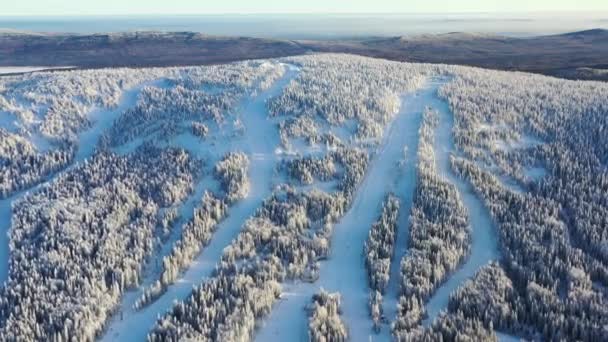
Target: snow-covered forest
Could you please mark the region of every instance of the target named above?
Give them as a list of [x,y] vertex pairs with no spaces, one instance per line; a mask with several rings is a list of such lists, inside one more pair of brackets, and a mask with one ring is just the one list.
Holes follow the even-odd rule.
[[402,63],[342,54],[323,54],[198,67],[73,70],[0,77],[0,320],[0,341],[182,340],[225,341],[266,340],[365,341],[372,340],[429,341],[526,339],[599,341],[608,339],[608,108],[608,84],[456,66]]

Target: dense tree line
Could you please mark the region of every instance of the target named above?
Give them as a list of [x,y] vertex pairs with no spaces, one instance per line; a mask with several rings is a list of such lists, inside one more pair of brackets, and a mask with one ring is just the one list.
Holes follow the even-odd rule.
[[[608,315],[604,308],[606,279],[605,235],[608,228],[605,218],[608,213],[608,177],[606,171],[607,141],[604,132],[607,122],[608,105],[604,99],[608,91],[606,84],[594,82],[573,82],[538,76],[463,68],[455,68],[456,74],[454,81],[444,86],[440,93],[448,102],[455,116],[455,140],[467,158],[455,160],[455,166],[463,176],[471,181],[497,221],[504,258],[503,265],[517,295],[509,299],[513,314],[506,329],[527,337],[533,330],[545,339],[590,340],[603,339],[607,334],[605,328]],[[518,194],[496,177],[496,173],[504,173],[523,183],[526,194]],[[539,166],[546,170],[546,175],[538,180],[527,178],[524,169]],[[497,316],[491,322],[498,327]],[[475,310],[465,311],[477,316]],[[498,291],[490,286],[488,292]]]
[[438,175],[434,154],[434,129],[437,123],[437,113],[427,109],[424,114],[419,134],[420,138],[418,150],[417,181],[410,217],[409,246],[408,252],[401,261],[401,293],[398,306],[398,316],[393,326],[393,333],[398,340],[414,339],[420,323],[425,314],[424,303],[435,290],[463,261],[470,251],[470,235],[467,211],[455,186]]
[[238,98],[236,90],[228,91],[216,94],[210,94],[198,89],[188,89],[181,86],[166,88],[148,86],[142,89],[135,107],[127,109],[113,124],[107,135],[108,145],[113,146],[118,146],[128,142],[138,137],[150,137],[156,135],[161,139],[169,139],[181,132],[187,132],[190,127],[181,123],[199,122],[197,123],[212,122],[219,123],[223,122],[225,113],[235,105]]
[[[95,70],[48,73],[44,72],[18,76],[4,77],[0,81],[0,113],[9,112],[14,120],[14,129],[6,131],[1,127],[0,167],[0,197],[5,197],[19,190],[29,188],[42,181],[47,177],[71,164],[78,148],[78,134],[91,127],[96,119],[91,117],[91,113],[98,112],[103,115],[105,111],[114,109],[119,105],[122,93],[138,84],[175,74],[175,69],[168,68],[151,70],[119,69]],[[30,146],[22,147],[26,141]]]
[[[574,280],[569,276],[572,270],[586,275],[600,284],[606,284],[608,273],[604,265],[581,250],[570,245],[567,227],[560,217],[560,207],[557,202],[537,196],[516,194],[504,188],[494,177],[473,164],[462,160],[455,160],[455,166],[463,175],[471,180],[489,208],[498,223],[506,270],[525,305],[524,314],[518,318],[521,326],[531,326],[548,338],[578,339],[577,331],[586,331],[585,340],[594,340],[605,335],[604,323],[608,318],[603,302],[605,301],[603,291],[593,288],[585,288],[581,293],[576,286],[570,286]],[[562,329],[564,322],[560,316],[567,320],[568,329]],[[538,248],[547,244],[551,248]],[[579,316],[573,312],[586,313]]]
[[264,314],[268,314],[273,303],[280,294],[280,285],[274,281],[243,273],[212,278],[196,288],[187,302],[178,302],[169,314],[158,320],[155,326],[148,336],[148,341],[172,341],[189,340],[212,341],[239,341],[248,340],[255,326],[255,320]]
[[47,151],[39,151],[34,144],[25,138],[17,134],[11,133],[0,126],[0,199],[7,197],[19,190],[26,189],[42,181],[47,175],[65,168],[74,158],[76,146],[66,141],[61,144],[59,148]]
[[312,296],[312,302],[308,308],[309,314],[309,341],[314,342],[327,342],[331,341],[340,342],[344,342],[348,340],[348,332],[346,326],[340,317],[341,310],[340,293],[329,293],[322,290]]
[[499,264],[492,263],[479,270],[474,278],[466,281],[460,288],[450,295],[448,310],[452,312],[458,312],[465,316],[482,322],[485,327],[507,332],[514,332],[532,339],[538,337],[533,329],[525,325],[525,321],[520,319],[520,315],[526,315],[526,312],[520,312],[516,309],[522,301],[509,278]]
[[155,300],[166,291],[167,287],[177,280],[181,272],[187,268],[211,239],[219,223],[227,214],[228,208],[233,202],[246,196],[249,188],[248,174],[249,164],[248,156],[240,152],[230,152],[214,166],[215,175],[224,190],[224,198],[220,199],[207,190],[202,197],[200,205],[195,208],[193,218],[184,224],[181,236],[172,247],[171,253],[163,258],[162,270],[159,279],[148,287],[136,302],[135,307],[140,308]]
[[426,328],[419,326],[408,333],[406,341],[452,341],[463,342],[486,341],[498,341],[497,336],[491,328],[486,328],[480,320],[467,318],[460,312],[454,313],[442,314],[434,321],[430,327]]
[[168,207],[181,200],[192,190],[193,176],[200,168],[200,163],[181,150],[172,149],[160,150],[150,146],[144,146],[132,155],[125,157],[104,153],[62,175],[36,192],[26,196],[14,206],[10,239],[9,279],[2,289],[0,300],[0,340],[54,340],[74,338],[81,340],[92,340],[117,304],[124,289],[137,284],[143,261],[152,252],[157,236],[157,214],[160,207]]
[[369,301],[370,312],[375,328],[379,329],[383,315],[382,310],[382,297],[387,287],[390,275],[390,267],[391,261],[394,256],[394,251],[397,228],[397,222],[399,215],[399,210],[400,204],[399,199],[392,194],[389,194],[383,204],[382,212],[378,220],[372,226],[370,230],[364,247],[365,263],[368,275],[368,279],[370,290],[370,303]]
[[75,141],[76,134],[91,125],[87,114],[95,109],[102,110],[114,108],[119,105],[123,92],[140,84],[163,78],[172,78],[178,75],[178,68],[164,68],[142,69],[118,68],[116,69],[81,70],[62,72],[43,72],[16,76],[4,77],[0,81],[1,94],[5,100],[0,102],[0,111],[6,110],[15,113],[20,119],[21,126],[31,133],[39,133],[51,139],[68,140]]

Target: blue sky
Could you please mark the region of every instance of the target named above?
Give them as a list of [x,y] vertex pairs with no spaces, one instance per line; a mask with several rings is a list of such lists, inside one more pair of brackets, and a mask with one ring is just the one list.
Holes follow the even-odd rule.
[[532,12],[575,11],[608,12],[608,0],[460,0],[309,0],[301,1],[279,0],[116,0],[0,0],[1,16],[22,15],[26,16],[49,15],[117,15],[152,14],[225,14],[277,13],[443,13],[466,12]]

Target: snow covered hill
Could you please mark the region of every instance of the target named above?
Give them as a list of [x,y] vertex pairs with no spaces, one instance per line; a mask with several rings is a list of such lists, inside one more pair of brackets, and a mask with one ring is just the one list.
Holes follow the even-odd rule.
[[543,76],[443,65],[401,63],[341,54],[320,54],[201,67],[78,70],[35,73],[0,77],[0,280],[0,340],[216,341],[271,340],[351,341],[486,340],[533,339],[594,341],[608,339],[608,251],[606,245],[608,230],[608,84],[568,81]]

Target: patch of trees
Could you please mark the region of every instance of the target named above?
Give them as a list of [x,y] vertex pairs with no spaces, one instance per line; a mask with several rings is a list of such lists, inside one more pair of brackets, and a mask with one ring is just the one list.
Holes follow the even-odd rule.
[[272,305],[280,294],[280,285],[275,281],[258,276],[244,273],[226,274],[212,278],[193,290],[192,294],[186,302],[178,302],[168,314],[159,319],[148,336],[148,341],[171,341],[188,340],[237,342],[250,339],[257,318],[269,313]]
[[343,342],[348,340],[348,332],[346,326],[340,317],[341,310],[340,295],[339,293],[330,293],[323,290],[312,296],[312,302],[308,308],[309,314],[309,341],[316,342],[324,342],[328,341]]
[[[178,69],[174,68],[139,69],[125,68],[82,70],[59,72],[44,72],[7,77],[3,77],[3,94],[12,111],[24,113],[22,122],[31,133],[40,133],[48,137],[61,140],[65,139],[74,141],[77,133],[92,125],[87,115],[95,108],[102,110],[114,108],[119,105],[123,92],[140,84],[162,78],[171,78],[177,74]],[[28,116],[32,119],[38,119],[42,120],[27,120]],[[28,110],[33,114],[27,115]]]
[[139,95],[136,106],[127,110],[116,120],[104,139],[105,144],[111,146],[119,146],[140,137],[148,138],[155,136],[161,139],[168,140],[180,133],[191,132],[198,137],[207,135],[208,129],[208,123],[222,124],[235,108],[242,98],[254,92],[260,87],[266,86],[265,82],[274,82],[282,73],[282,67],[275,64],[270,64],[263,66],[258,63],[236,63],[224,68],[210,67],[184,70],[169,82],[158,86],[150,86],[144,87]]
[[[246,223],[236,239],[226,248],[213,277],[196,288],[187,300],[176,305],[172,311],[158,320],[149,336],[151,340],[181,339],[196,336],[193,338],[231,341],[249,338],[253,333],[256,321],[266,316],[280,295],[280,281],[297,278],[306,281],[313,281],[318,277],[319,261],[329,255],[331,235],[334,223],[342,216],[348,205],[346,190],[330,194],[320,191],[299,192],[287,185],[278,189]],[[341,165],[347,171],[341,176],[347,190],[359,183],[364,172],[359,173],[359,167],[365,168],[366,154],[363,150],[344,150],[335,151],[335,158],[338,162],[356,160],[352,167]],[[246,287],[232,290],[237,279],[246,282]]]
[[211,239],[219,223],[227,214],[228,208],[234,201],[244,198],[247,194],[249,187],[249,181],[247,176],[249,165],[248,157],[244,153],[238,152],[230,152],[216,164],[214,169],[216,178],[220,181],[224,190],[224,199],[218,198],[210,192],[205,191],[200,205],[195,208],[193,218],[184,225],[180,239],[176,241],[169,255],[163,258],[162,271],[159,279],[148,287],[136,301],[135,308],[139,309],[154,301],[164,293],[169,285],[173,284],[178,278],[181,272],[187,268]]
[[396,341],[455,341],[462,342],[485,341],[498,341],[497,336],[491,328],[486,328],[480,320],[467,318],[460,312],[449,314],[441,314],[432,324],[429,328],[424,328],[420,326],[412,330],[405,336],[398,336]]
[[350,202],[354,196],[356,188],[365,174],[369,161],[369,155],[364,149],[343,148],[333,153],[334,160],[339,162],[342,166],[344,170],[344,173],[340,181],[338,188]]
[[298,138],[304,139],[310,145],[320,142],[320,136],[318,124],[312,117],[301,116],[303,117],[290,118],[280,122],[279,127],[281,142],[283,146],[288,147],[289,145],[289,139]]
[[147,87],[142,89],[135,107],[126,110],[113,124],[107,134],[106,142],[111,146],[119,146],[138,137],[150,137],[156,135],[161,139],[169,139],[181,132],[186,132],[193,129],[186,124],[193,122],[203,123],[207,121],[219,123],[223,122],[225,113],[234,106],[238,98],[238,93],[228,91],[215,94],[210,94],[198,89],[188,89],[181,86],[171,88]]
[[292,123],[305,124],[306,130],[299,129],[286,133],[296,137],[305,134],[314,140],[314,131],[309,123],[320,118],[324,123],[339,126],[352,119],[356,120],[359,126],[357,137],[361,139],[377,138],[383,127],[396,112],[400,103],[398,94],[416,89],[423,83],[426,73],[431,70],[431,66],[417,65],[409,65],[377,60],[371,61],[364,58],[347,55],[319,55],[317,56],[305,56],[288,59],[291,63],[299,65],[301,70],[298,76],[286,88],[281,95],[271,100],[269,104],[270,113],[274,116],[292,115],[298,119]]
[[374,325],[375,329],[379,329],[382,317],[382,296],[385,292],[390,276],[390,268],[391,260],[394,255],[394,248],[397,230],[397,222],[399,214],[399,199],[392,194],[389,194],[383,204],[382,212],[377,222],[373,224],[370,230],[364,247],[365,263],[368,275],[368,279],[370,290],[370,312]]
[[526,312],[518,312],[517,307],[520,307],[522,300],[513,286],[512,282],[499,264],[493,262],[479,270],[473,279],[468,280],[458,289],[450,295],[448,310],[452,313],[459,313],[468,318],[481,321],[485,327],[505,332],[513,332],[531,339],[538,338],[537,333],[522,321],[519,315],[526,315]]
[[225,193],[228,204],[232,203],[247,196],[250,186],[248,177],[249,161],[247,155],[241,152],[229,152],[221,161],[217,163],[214,170],[216,178],[218,178]]
[[73,159],[75,155],[75,145],[68,142],[63,143],[60,148],[40,153],[31,142],[17,134],[11,133],[0,127],[0,199],[5,198],[18,191],[29,188],[36,184],[41,182],[47,176],[66,167]]
[[398,305],[398,315],[393,326],[393,333],[398,340],[406,340],[415,336],[420,323],[425,314],[424,303],[436,289],[463,261],[470,251],[470,235],[467,210],[459,196],[457,189],[450,183],[437,174],[434,155],[434,129],[437,123],[437,113],[427,110],[424,115],[420,131],[417,172],[417,182],[410,216],[409,245],[408,252],[401,261],[401,293]]
[[314,182],[315,178],[321,181],[328,181],[334,178],[336,175],[337,170],[331,155],[327,155],[322,158],[309,156],[301,158],[289,160],[285,162],[285,167],[290,177],[291,178],[296,180],[302,184],[311,184]]
[[87,162],[72,169],[33,193],[27,195],[14,205],[10,235],[9,277],[0,294],[0,339],[47,340],[71,339],[92,340],[116,306],[123,290],[138,283],[143,262],[151,253],[158,238],[157,225],[159,208],[168,207],[182,200],[192,189],[194,174],[198,173],[201,165],[182,150],[174,149],[161,150],[151,146],[143,146],[130,156],[122,157],[107,153],[100,153]]
[[145,289],[134,305],[136,309],[141,309],[155,300],[165,292],[168,286],[174,283],[182,272],[188,267],[200,252],[202,248],[208,244],[219,223],[225,216],[229,206],[222,200],[217,198],[211,193],[206,191],[203,196],[200,205],[195,209],[193,218],[184,225],[180,239],[175,242],[169,255],[164,257],[162,263],[162,270],[159,279]]
[[193,121],[191,124],[191,132],[193,135],[203,139],[207,137],[209,130],[208,126],[204,124],[199,122]]

